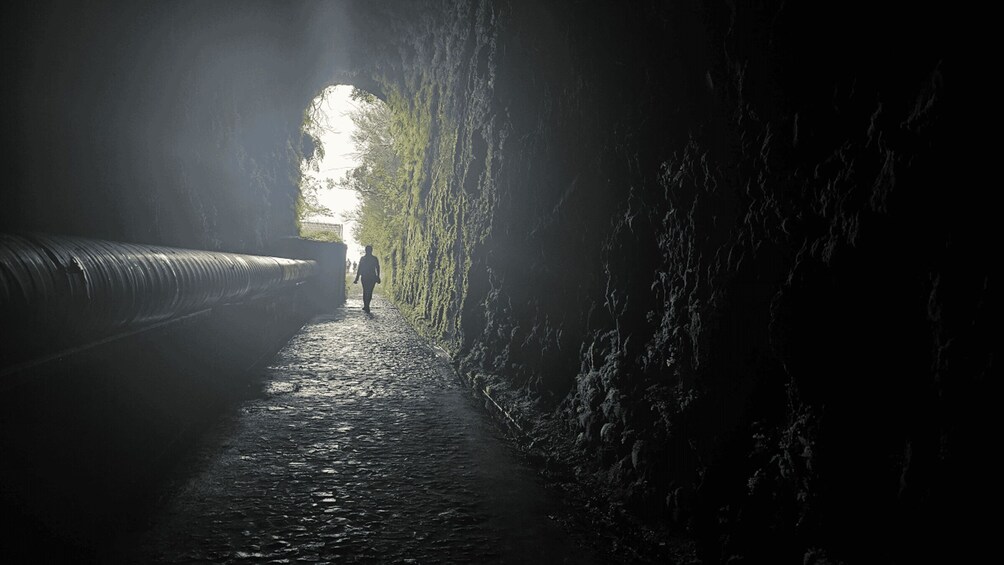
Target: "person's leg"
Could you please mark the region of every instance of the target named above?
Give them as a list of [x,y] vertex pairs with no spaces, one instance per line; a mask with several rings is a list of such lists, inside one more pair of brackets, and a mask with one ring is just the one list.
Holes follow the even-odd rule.
[[364,281],[363,284],[363,301],[364,303],[363,310],[368,312],[370,309],[370,303],[372,298],[373,290],[375,286],[375,283],[368,283]]

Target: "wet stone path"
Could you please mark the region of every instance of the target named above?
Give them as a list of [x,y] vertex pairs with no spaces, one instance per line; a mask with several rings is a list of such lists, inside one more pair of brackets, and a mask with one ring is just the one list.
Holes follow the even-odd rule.
[[315,318],[296,335],[268,366],[263,395],[246,401],[201,444],[193,472],[176,486],[146,532],[139,534],[126,560],[133,562],[176,563],[589,563],[595,560],[554,520],[558,502],[502,438],[487,414],[460,384],[447,363],[415,333],[392,304],[376,295],[370,316],[362,312],[358,295],[333,314]]

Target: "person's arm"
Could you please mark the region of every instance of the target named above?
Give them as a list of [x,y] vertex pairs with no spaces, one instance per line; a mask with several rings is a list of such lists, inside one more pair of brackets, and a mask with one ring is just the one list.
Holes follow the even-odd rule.
[[353,284],[358,284],[359,278],[360,277],[359,272],[359,266],[357,263],[356,269],[355,280],[354,278]]
[[376,282],[379,283],[381,282],[380,271],[380,267],[379,260],[375,258],[374,263],[375,261],[376,275]]

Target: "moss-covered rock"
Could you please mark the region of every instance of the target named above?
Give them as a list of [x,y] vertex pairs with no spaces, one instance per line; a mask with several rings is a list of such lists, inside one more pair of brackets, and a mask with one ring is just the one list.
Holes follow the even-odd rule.
[[[980,427],[957,409],[979,389],[992,360],[983,334],[967,332],[967,376],[957,376],[959,400],[947,400],[940,354],[950,355],[942,304],[981,328],[992,287],[987,269],[952,258],[948,248],[979,256],[986,237],[960,210],[983,197],[945,189],[955,162],[949,158],[946,125],[957,112],[945,93],[944,42],[930,39],[939,22],[907,10],[862,11],[852,6],[829,22],[820,11],[774,4],[695,7],[687,3],[641,3],[629,11],[610,7],[434,2],[397,43],[403,74],[387,84],[415,132],[414,175],[416,193],[409,203],[407,228],[390,243],[395,260],[394,295],[431,336],[444,341],[474,386],[508,401],[507,410],[528,413],[529,433],[580,470],[580,479],[598,481],[637,512],[666,519],[696,534],[706,561],[861,558],[871,542],[908,555],[903,535],[923,522],[949,528],[941,518],[959,462],[931,451],[945,433],[960,439]],[[891,536],[851,534],[855,524],[895,523]],[[909,11],[910,28],[894,23]],[[923,49],[902,48],[923,38]],[[952,414],[934,425],[933,413]]]

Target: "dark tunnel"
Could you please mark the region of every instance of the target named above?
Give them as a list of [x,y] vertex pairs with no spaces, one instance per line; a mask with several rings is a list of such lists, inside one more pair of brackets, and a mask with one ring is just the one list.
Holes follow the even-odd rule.
[[[989,547],[994,361],[993,317],[998,307],[993,196],[974,125],[987,121],[970,66],[981,50],[961,55],[959,16],[909,3],[643,0],[638,2],[474,0],[101,2],[8,2],[2,9],[4,185],[0,192],[0,386],[3,402],[0,502],[7,528],[2,556],[16,560],[263,562],[282,558],[332,562],[906,563],[975,561]],[[352,85],[384,102],[393,146],[392,173],[378,191],[374,164],[352,177],[366,204],[357,213],[382,267],[374,313],[362,312],[345,247],[298,240],[301,161],[316,150],[304,131],[305,107],[330,85]],[[355,474],[356,499],[292,466],[257,492],[234,478],[251,511],[169,510],[184,476],[217,472],[212,453],[245,449],[223,437],[290,407],[297,397],[310,408],[287,425],[363,462],[371,441],[382,458],[413,457],[410,469]],[[201,553],[165,519],[173,513],[224,533]],[[287,483],[313,485],[313,503],[287,507],[269,494]],[[306,425],[352,413],[361,397],[372,403],[355,424]],[[442,486],[439,472],[456,472],[473,482]],[[451,405],[454,384],[479,411]],[[468,444],[472,460],[460,459],[446,440]],[[406,431],[388,438],[378,416]],[[318,465],[333,482],[344,467]],[[326,522],[321,507],[344,503]]]

